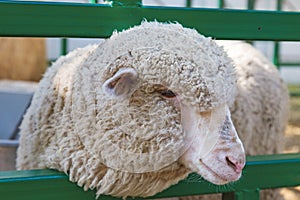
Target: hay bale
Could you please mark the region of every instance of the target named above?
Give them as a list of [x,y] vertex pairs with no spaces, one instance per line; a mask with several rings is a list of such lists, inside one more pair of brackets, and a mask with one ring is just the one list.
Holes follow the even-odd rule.
[[33,81],[38,81],[41,79],[42,75],[45,71],[47,66],[46,60],[46,56],[45,39],[41,38],[8,38],[4,37],[0,39],[0,79],[24,80]]

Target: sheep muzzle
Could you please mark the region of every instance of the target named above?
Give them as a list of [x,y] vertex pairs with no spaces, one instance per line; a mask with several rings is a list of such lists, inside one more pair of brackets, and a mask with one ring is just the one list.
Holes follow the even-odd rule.
[[193,171],[198,173],[207,180],[215,184],[224,184],[233,181],[235,181],[240,178],[245,162],[245,154],[243,146],[238,136],[230,117],[230,111],[226,105],[221,105],[210,112],[199,114],[194,113],[191,109],[184,108],[183,116],[188,116],[194,119],[189,121],[183,120],[183,124],[187,132],[192,132],[188,134],[192,136],[192,143],[189,148],[181,158],[180,162]]

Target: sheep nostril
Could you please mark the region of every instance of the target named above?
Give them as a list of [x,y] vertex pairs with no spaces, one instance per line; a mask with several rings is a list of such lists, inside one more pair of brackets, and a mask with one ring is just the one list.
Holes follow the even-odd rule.
[[235,163],[234,165],[233,161],[230,160],[229,157],[225,156],[227,157],[225,158],[228,165],[231,167],[235,169]]
[[231,157],[226,156],[226,158],[225,158],[228,165],[234,169],[237,173],[241,173],[243,168],[244,168],[244,162],[239,161]]

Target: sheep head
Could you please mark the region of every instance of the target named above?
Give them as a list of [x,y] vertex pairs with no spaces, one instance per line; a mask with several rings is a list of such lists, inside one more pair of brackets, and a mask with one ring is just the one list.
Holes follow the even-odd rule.
[[[166,52],[149,49],[141,51],[132,50],[126,57],[117,57],[125,61],[117,71],[105,81],[102,87],[103,91],[108,97],[109,106],[100,113],[107,112],[106,116],[114,116],[110,125],[110,142],[114,147],[115,153],[103,153],[108,146],[98,151],[106,160],[106,165],[117,170],[126,171],[133,173],[141,173],[157,171],[171,164],[179,159],[187,167],[202,174],[214,183],[221,184],[238,179],[244,164],[244,155],[243,148],[232,123],[229,110],[226,102],[213,105],[206,83],[199,79],[200,74],[197,69],[197,65],[185,59]],[[145,60],[140,55],[152,56],[148,59],[156,62],[140,68],[141,64],[137,59]],[[107,123],[102,124],[102,115],[98,124],[103,128]],[[135,63],[136,66],[126,67],[126,63]],[[118,159],[108,159],[113,154]],[[160,75],[156,74],[158,69]],[[106,128],[106,135],[109,128]]]
[[[220,48],[215,45],[213,41],[203,37],[191,30],[175,25],[149,23],[112,37],[113,43],[121,43],[125,53],[117,53],[116,57],[106,69],[104,73],[109,77],[104,77],[103,92],[113,99],[111,104],[124,104],[120,108],[125,115],[118,118],[117,122],[123,121],[120,130],[114,130],[123,136],[126,135],[141,141],[128,142],[126,148],[117,153],[121,157],[125,155],[127,162],[119,163],[118,170],[122,169],[134,173],[142,173],[161,169],[178,160],[188,168],[199,173],[213,183],[221,184],[238,179],[245,162],[244,151],[231,120],[228,107],[234,99],[235,88],[233,67]],[[135,148],[135,156],[129,153],[131,148]],[[136,42],[134,38],[141,39],[146,42]],[[127,40],[129,44],[124,43],[125,36]],[[119,143],[122,139],[116,138]]]
[[[62,128],[54,133],[56,139],[49,139],[54,145],[48,145],[45,149],[41,159],[45,167],[55,168],[65,172],[70,175],[70,180],[76,182],[87,189],[97,188],[97,194],[110,194],[116,196],[147,196],[152,195],[176,183],[185,177],[191,172],[197,172],[210,182],[217,184],[223,184],[237,180],[240,176],[245,163],[244,149],[231,120],[229,106],[233,103],[235,96],[235,75],[232,63],[223,50],[214,43],[211,39],[203,37],[193,30],[185,28],[178,24],[145,23],[140,26],[118,33],[114,33],[111,38],[86,52],[82,61],[70,66],[70,71],[62,70],[68,77],[65,85],[52,83],[59,77],[60,66],[55,72],[49,83],[68,92],[62,95],[65,102],[63,106],[59,106],[63,111],[56,115],[55,119],[58,124],[68,120],[69,125],[63,124],[55,126]],[[22,166],[23,160],[17,165]]]

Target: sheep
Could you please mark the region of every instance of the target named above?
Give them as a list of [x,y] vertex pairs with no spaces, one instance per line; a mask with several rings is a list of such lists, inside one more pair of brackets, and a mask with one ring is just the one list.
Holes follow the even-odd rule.
[[243,109],[241,100],[239,72],[223,49],[212,40],[201,35],[194,30],[183,27],[179,24],[166,24],[155,22],[145,22],[140,25],[119,33],[115,32],[109,39],[99,45],[93,45],[76,50],[61,58],[49,69],[40,83],[22,123],[17,165],[18,169],[52,168],[67,173],[71,181],[76,182],[85,189],[96,189],[97,196],[104,194],[123,197],[132,196],[151,196],[182,180],[191,172],[196,172],[212,183],[223,184],[239,179],[245,163],[244,149],[232,122],[229,107],[237,117],[248,112]]
[[235,102],[231,108],[232,118],[242,140],[247,154],[250,155],[273,154],[282,153],[284,145],[284,133],[288,118],[289,102],[289,93],[287,87],[275,66],[261,53],[251,45],[247,43],[239,41],[216,41],[219,45],[223,46],[227,53],[234,61],[238,78],[237,82],[238,90]]

